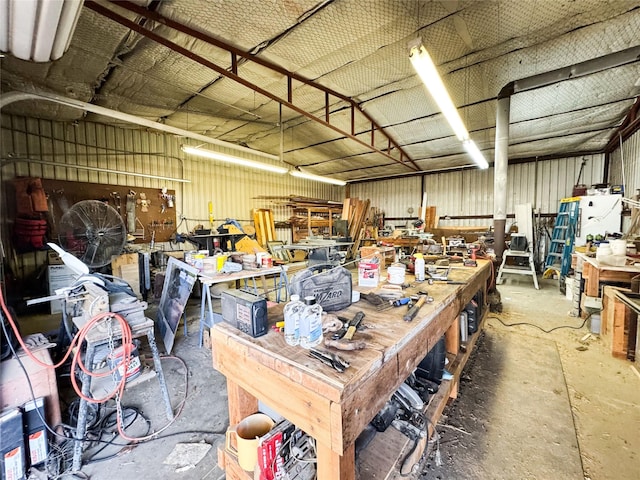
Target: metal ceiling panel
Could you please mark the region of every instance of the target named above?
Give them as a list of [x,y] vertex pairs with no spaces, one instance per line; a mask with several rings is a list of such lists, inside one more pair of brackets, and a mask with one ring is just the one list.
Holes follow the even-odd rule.
[[240,3],[235,1],[189,0],[159,2],[159,12],[168,17],[205,32],[213,33],[216,37],[224,40],[244,50],[249,51],[255,47],[276,38],[294,25],[304,22],[305,16],[322,2],[315,0],[299,0],[283,2],[256,0],[244,0]]
[[[361,103],[363,109],[426,170],[470,164],[415,74],[408,59],[407,41],[420,36],[431,54],[472,137],[492,162],[497,93],[510,82],[640,45],[640,0],[579,0],[571,2],[548,0],[517,2],[510,0],[483,1],[369,0],[224,1],[176,0],[150,3],[160,14],[305,76]],[[347,179],[361,179],[363,171],[409,170],[379,153],[371,156],[358,142],[340,139],[342,135],[285,107],[281,116],[278,103],[90,10],[91,0],[87,0],[68,53],[60,61],[37,65],[5,58],[0,63],[3,90],[40,88],[148,118],[277,154],[284,140],[286,153],[318,173],[332,169]],[[639,90],[640,66],[636,63],[512,96],[510,157],[566,154],[570,152],[593,152],[607,145],[608,137],[623,120]],[[172,29],[169,25],[138,17],[116,3],[104,0],[99,3],[183,47],[223,68],[232,68],[231,52]],[[284,99],[288,95],[286,76],[241,58],[237,65],[239,76]],[[325,94],[293,80],[292,91],[295,106],[324,118]],[[58,106],[22,102],[7,109],[40,118],[79,119],[85,114]],[[346,132],[351,132],[351,112],[344,101],[330,96],[330,122]],[[371,120],[357,114],[353,125],[359,139],[370,141]],[[379,131],[373,134],[375,148],[385,149],[388,142]],[[280,133],[280,122],[294,138],[288,144]],[[118,122],[91,115],[92,119],[112,123]]]

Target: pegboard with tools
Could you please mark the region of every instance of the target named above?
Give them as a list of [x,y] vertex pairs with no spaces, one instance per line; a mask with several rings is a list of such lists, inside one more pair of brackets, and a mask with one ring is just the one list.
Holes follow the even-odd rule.
[[135,237],[134,243],[167,242],[176,228],[176,203],[175,190],[152,188],[131,187],[120,185],[101,184],[43,179],[43,187],[47,196],[49,210],[48,215],[51,231],[51,238],[57,238],[57,231],[56,227],[64,214],[73,204],[83,200],[100,200],[112,207],[119,213],[125,224],[128,234]]

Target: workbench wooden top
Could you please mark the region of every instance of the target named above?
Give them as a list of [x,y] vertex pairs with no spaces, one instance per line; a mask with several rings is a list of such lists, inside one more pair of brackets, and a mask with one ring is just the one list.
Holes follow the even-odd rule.
[[[600,270],[609,270],[614,271],[636,273],[640,273],[640,266],[636,265],[626,265],[618,266],[610,265],[600,262],[594,257],[589,256],[581,252],[577,252],[577,256],[583,260],[589,263]],[[638,259],[633,259],[627,256],[627,261],[638,261]]]
[[[226,323],[216,324],[211,330],[214,367],[250,394],[261,400],[335,452],[342,454],[346,446],[351,445],[365,426],[382,407],[393,393],[456,319],[461,310],[486,283],[491,271],[490,262],[480,260],[477,267],[461,267],[450,270],[449,280],[467,282],[463,284],[441,284],[413,283],[404,292],[407,296],[425,289],[434,299],[433,303],[423,305],[413,321],[405,322],[402,318],[407,310],[406,306],[379,311],[363,299],[336,314],[351,319],[359,310],[366,313],[362,322],[367,328],[358,331],[353,339],[366,341],[367,347],[362,351],[339,351],[328,348],[350,362],[351,366],[341,373],[309,356],[307,349],[287,345],[282,333],[271,330],[264,337],[252,338]],[[269,324],[282,320],[282,306],[269,312]]]

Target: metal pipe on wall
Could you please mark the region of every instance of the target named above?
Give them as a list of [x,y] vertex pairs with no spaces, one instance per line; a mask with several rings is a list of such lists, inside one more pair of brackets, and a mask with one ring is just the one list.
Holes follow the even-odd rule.
[[20,157],[13,157],[11,158],[0,158],[0,168],[12,163],[21,162],[38,164],[56,167],[57,168],[69,168],[79,170],[93,171],[105,173],[118,174],[145,178],[162,180],[183,183],[191,183],[191,180],[166,177],[156,175],[139,173],[109,169],[71,164],[64,164]]
[[53,94],[42,92],[28,93],[14,91],[0,95],[0,110],[6,106],[18,101],[29,100],[40,100],[47,101],[113,118],[168,133],[185,137],[226,148],[233,149],[245,153],[275,160],[279,160],[278,156],[209,137],[178,128],[152,121],[139,117],[103,107],[69,98]]

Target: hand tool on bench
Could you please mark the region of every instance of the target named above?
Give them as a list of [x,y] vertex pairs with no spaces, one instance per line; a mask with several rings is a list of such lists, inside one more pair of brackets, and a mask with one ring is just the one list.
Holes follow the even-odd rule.
[[365,341],[359,340],[354,341],[342,339],[337,340],[327,339],[323,342],[325,346],[345,351],[361,350],[367,347]]
[[420,295],[419,299],[417,301],[411,308],[403,317],[404,322],[405,321],[412,321],[422,306],[426,301],[428,296],[424,295]]
[[317,359],[341,373],[345,370],[350,366],[349,362],[348,362],[337,355],[333,353],[313,348],[312,347],[309,351],[309,356]]
[[339,317],[337,318],[345,323],[343,327],[332,335],[331,338],[333,340],[338,340],[344,337],[348,340],[351,340],[355,331],[361,322],[365,315],[364,312],[360,311],[350,320]]

